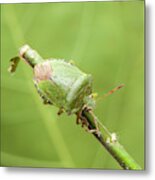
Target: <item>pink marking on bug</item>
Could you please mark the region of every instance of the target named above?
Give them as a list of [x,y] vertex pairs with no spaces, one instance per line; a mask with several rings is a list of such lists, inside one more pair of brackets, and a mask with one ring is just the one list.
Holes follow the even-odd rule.
[[40,64],[37,64],[34,68],[34,76],[37,81],[47,80],[50,79],[51,75],[52,77],[52,70],[51,65],[49,61],[46,61]]

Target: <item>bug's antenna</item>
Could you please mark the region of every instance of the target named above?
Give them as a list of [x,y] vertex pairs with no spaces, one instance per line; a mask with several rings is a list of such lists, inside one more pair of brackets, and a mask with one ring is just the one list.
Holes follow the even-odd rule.
[[117,86],[102,96],[101,95],[98,99],[97,97],[97,100],[100,100],[112,94],[126,85],[122,84],[118,86]]

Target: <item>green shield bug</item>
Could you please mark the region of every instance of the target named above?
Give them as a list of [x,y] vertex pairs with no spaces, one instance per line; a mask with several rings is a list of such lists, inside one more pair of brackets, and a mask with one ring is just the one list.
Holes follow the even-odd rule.
[[[117,141],[117,137],[115,133],[110,133],[102,124],[102,132],[100,131],[99,127],[99,123],[101,128],[101,124],[97,118],[92,111],[95,106],[94,93],[92,93],[92,76],[83,72],[76,66],[71,63],[66,61],[62,59],[53,59],[55,58],[47,59],[43,59],[37,52],[27,45],[20,48],[19,55],[11,59],[10,62],[11,64],[8,70],[12,73],[15,72],[18,64],[21,59],[25,61],[29,65],[32,67],[34,76],[33,78],[34,84],[39,94],[43,100],[44,104],[54,105],[59,108],[58,114],[60,115],[62,112],[66,112],[68,115],[73,114],[77,114],[77,123],[81,123],[84,128],[95,136],[98,140],[109,152],[118,162],[124,169],[140,169],[140,168]],[[121,85],[109,91],[104,97],[105,97],[113,93],[117,90],[123,87],[125,85]]]
[[[33,68],[34,77],[33,80],[38,92],[43,100],[44,104],[49,104],[57,106],[59,109],[58,114],[61,114],[63,112],[67,112],[68,115],[73,114],[78,114],[78,117],[83,108],[88,107],[92,109],[95,105],[95,103],[92,92],[92,76],[83,72],[77,67],[73,64],[62,59],[43,59],[35,50],[31,49],[29,45],[25,45],[19,49],[19,56],[11,59],[11,64],[9,68],[9,72],[13,73],[16,69],[18,63],[21,58],[23,60]],[[77,123],[79,122],[79,118],[77,118]]]
[[[58,115],[59,115],[65,111],[68,115],[73,114],[77,114],[77,124],[82,123],[82,126],[89,130],[87,121],[82,115],[83,110],[91,111],[95,106],[95,101],[94,99],[95,93],[92,93],[92,76],[81,71],[78,67],[73,64],[62,59],[56,59],[52,58],[48,59],[44,59],[34,50],[28,45],[25,45],[19,49],[19,56],[14,57],[10,60],[11,64],[8,70],[12,73],[14,73],[21,58],[23,60],[32,67],[34,76],[33,78],[34,84],[39,94],[43,100],[43,103],[53,105],[59,108]],[[111,94],[122,87],[124,85],[120,85],[107,93],[103,96],[107,96]],[[94,116],[95,129],[90,132],[99,132],[98,128],[98,124]]]

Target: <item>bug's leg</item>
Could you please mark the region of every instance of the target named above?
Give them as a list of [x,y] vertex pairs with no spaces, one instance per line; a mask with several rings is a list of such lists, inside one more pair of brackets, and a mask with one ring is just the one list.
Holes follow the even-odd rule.
[[[100,134],[100,132],[98,126],[94,129],[89,129],[89,124],[87,120],[83,115],[82,117],[82,111],[81,111],[77,113],[77,118],[76,123],[79,124],[81,123],[82,127],[84,128],[86,132],[88,132],[92,134],[93,133]],[[85,107],[83,107],[88,109],[86,110],[93,110],[91,108]],[[97,121],[96,122],[97,124]]]
[[92,108],[86,106],[85,105],[84,110],[90,113],[93,117],[94,122],[95,126],[95,129],[88,130],[93,132],[92,133],[96,132],[98,135],[100,133],[99,129],[99,125],[96,118],[93,114],[92,112]]
[[76,118],[76,124],[81,124],[83,128],[84,125],[84,122],[85,120],[83,116],[82,115],[82,111],[80,111],[76,113],[77,117]]
[[76,120],[76,124],[80,124],[81,121],[80,120],[79,116],[77,114]]
[[88,129],[89,123],[88,124],[87,120],[83,115],[82,117],[82,113],[80,117],[81,123],[81,125],[84,129],[85,127],[85,131],[87,129],[89,132],[89,127]]
[[48,100],[43,97],[45,96],[40,96],[43,100],[43,104],[48,105],[53,105],[53,103]]
[[80,124],[81,122],[81,115],[82,117],[81,111],[80,111],[76,113],[77,117],[76,115],[76,124]]
[[43,104],[46,105],[52,105],[54,104],[50,101],[44,96],[42,94],[38,88],[37,89],[38,93],[43,101]]
[[64,112],[64,108],[62,106],[57,113],[59,115],[60,115]]
[[85,105],[84,104],[83,110],[84,110],[88,112],[92,111],[92,108]]
[[33,80],[34,81],[34,85],[38,93],[43,101],[43,104],[48,105],[46,104],[50,105],[53,105],[53,103],[46,98],[42,93],[38,87],[36,81],[35,77]]
[[87,132],[92,134],[95,133],[96,134],[100,134],[100,133],[99,129],[95,128],[97,129],[89,129],[89,123],[88,123],[86,118],[83,117],[82,120],[82,126],[85,130]]
[[100,134],[98,133],[100,132],[95,129],[91,129],[91,130],[87,128],[84,128],[86,132],[93,134],[93,133]]
[[92,111],[93,110],[89,110],[89,114],[90,112],[91,114],[94,118],[93,121],[94,119],[94,123],[97,131],[99,131],[99,125],[97,121],[96,117],[93,116]]

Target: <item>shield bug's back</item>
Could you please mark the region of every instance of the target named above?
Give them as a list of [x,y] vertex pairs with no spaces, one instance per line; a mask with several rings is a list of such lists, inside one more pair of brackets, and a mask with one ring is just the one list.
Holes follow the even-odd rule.
[[[52,104],[65,111],[69,114],[75,113],[81,110],[84,105],[87,104],[94,104],[94,100],[90,96],[92,92],[92,76],[81,71],[79,68],[72,64],[64,60],[60,59],[48,59],[46,60],[41,57],[36,51],[32,49],[27,45],[24,45],[20,50],[19,54],[19,58],[23,59],[25,61],[33,68],[34,76],[34,82],[37,89],[40,95],[43,99],[44,103]],[[16,62],[12,60],[14,66],[11,66],[14,71],[15,71],[15,64]],[[16,60],[17,62],[17,58],[16,56]],[[10,70],[11,72],[11,67]]]

